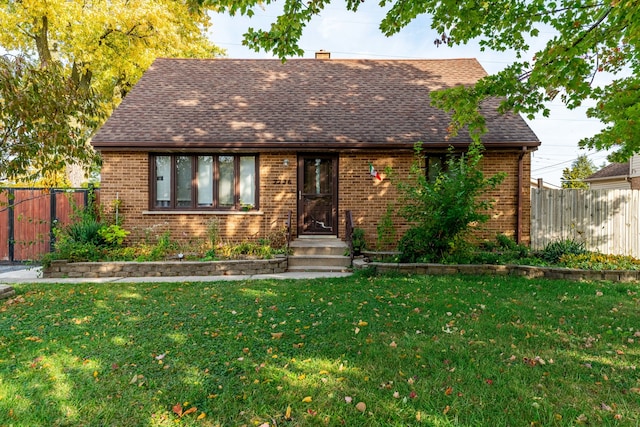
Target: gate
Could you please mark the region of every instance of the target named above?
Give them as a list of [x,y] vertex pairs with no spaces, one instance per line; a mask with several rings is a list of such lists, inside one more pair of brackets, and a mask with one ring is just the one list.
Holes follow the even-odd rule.
[[65,225],[72,222],[74,210],[84,208],[91,202],[90,193],[96,190],[90,189],[62,189],[40,188],[0,188],[0,262],[36,261],[44,254],[50,252],[53,246],[53,229],[56,224]]

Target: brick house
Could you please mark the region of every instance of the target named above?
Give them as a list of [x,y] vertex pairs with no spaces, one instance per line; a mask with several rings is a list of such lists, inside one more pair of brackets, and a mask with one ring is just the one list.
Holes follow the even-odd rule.
[[[119,212],[133,239],[140,239],[154,230],[168,229],[176,240],[205,238],[208,223],[217,220],[224,239],[234,241],[264,237],[283,227],[290,211],[294,237],[322,235],[345,237],[345,211],[352,211],[355,226],[365,230],[367,242],[376,242],[376,226],[389,205],[393,207],[398,195],[395,187],[384,175],[385,167],[391,167],[401,176],[406,176],[414,157],[414,143],[422,141],[426,173],[441,165],[449,147],[464,151],[471,139],[463,132],[455,138],[447,139],[448,115],[430,106],[430,91],[457,85],[469,85],[487,74],[475,59],[415,60],[368,60],[292,59],[283,64],[280,60],[193,59],[157,59],[91,141],[102,157],[101,201],[108,211],[119,201]],[[514,236],[519,242],[528,243],[530,223],[530,154],[541,144],[520,115],[501,115],[488,106],[485,111],[489,132],[483,136],[485,173],[507,172],[507,177],[491,197],[497,201],[490,220],[479,233],[491,237],[499,232]],[[400,237],[408,225],[395,213],[392,219]],[[371,167],[381,174],[381,180],[371,175]]]

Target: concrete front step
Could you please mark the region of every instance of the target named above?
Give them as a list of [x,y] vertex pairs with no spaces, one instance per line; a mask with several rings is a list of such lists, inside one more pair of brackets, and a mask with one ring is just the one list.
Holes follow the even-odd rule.
[[291,269],[291,267],[310,266],[314,267],[319,266],[328,266],[341,268],[350,267],[351,263],[350,257],[333,255],[293,255],[288,257],[288,268]]
[[351,268],[346,267],[332,266],[304,266],[292,267],[290,266],[287,271],[290,272],[344,272],[348,272],[352,271]]
[[290,247],[294,255],[330,255],[343,256],[347,254],[348,248],[346,243],[336,238],[299,238],[290,243]]
[[348,254],[348,247],[346,243],[335,237],[321,237],[319,238],[299,238],[293,241],[290,245],[292,253],[288,258],[288,271],[305,271],[328,272],[336,272],[349,271],[351,264],[351,260]]
[[10,286],[2,284],[0,284],[0,300],[10,298],[14,296],[15,294],[15,290]]

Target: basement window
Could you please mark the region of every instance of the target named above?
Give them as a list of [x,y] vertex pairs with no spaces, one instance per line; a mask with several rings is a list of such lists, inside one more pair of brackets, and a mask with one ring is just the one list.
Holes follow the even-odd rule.
[[258,208],[258,155],[237,155],[207,154],[190,155],[176,154],[153,154],[150,159],[151,171],[151,204],[150,208],[154,210],[254,210]]

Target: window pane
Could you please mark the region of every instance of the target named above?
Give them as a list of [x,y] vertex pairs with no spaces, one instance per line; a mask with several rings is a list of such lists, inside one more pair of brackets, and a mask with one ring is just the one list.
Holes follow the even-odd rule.
[[241,205],[250,205],[255,206],[255,188],[256,184],[255,173],[255,156],[244,156],[240,158],[240,201]]
[[232,207],[234,204],[235,182],[234,163],[234,156],[221,156],[218,158],[219,164],[219,172],[218,191],[219,207]]
[[332,167],[333,163],[331,159],[324,159],[319,158],[315,159],[304,159],[304,192],[307,194],[314,194],[318,195],[323,194],[332,194],[332,180],[333,176]]
[[428,180],[431,182],[435,182],[437,178],[442,171],[445,163],[443,157],[433,156],[429,156],[427,159],[427,166]]
[[158,156],[155,158],[156,196],[155,207],[170,207],[171,183],[171,156]]
[[176,156],[176,207],[192,207],[192,165],[191,156]]
[[213,156],[199,156],[198,159],[197,184],[197,199],[199,207],[209,207],[213,206]]

